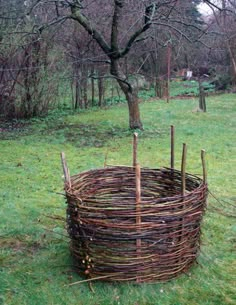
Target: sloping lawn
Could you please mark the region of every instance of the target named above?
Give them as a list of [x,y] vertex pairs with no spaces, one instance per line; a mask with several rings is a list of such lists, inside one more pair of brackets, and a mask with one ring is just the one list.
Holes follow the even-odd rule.
[[141,165],[150,167],[169,166],[169,125],[176,125],[176,168],[180,168],[181,155],[183,142],[188,144],[187,171],[198,175],[202,174],[200,152],[203,147],[207,153],[207,158],[209,189],[217,197],[218,201],[209,194],[208,207],[203,223],[201,252],[197,263],[189,273],[167,283],[147,284],[138,285],[131,283],[126,284],[97,282],[93,283],[94,294],[86,283],[72,286],[67,285],[82,279],[73,270],[70,255],[65,223],[58,218],[65,217],[66,206],[63,195],[63,185],[60,152],[64,150],[71,174],[94,168],[103,167],[106,154],[108,164],[119,164],[130,165],[132,161],[132,133],[127,128],[128,122],[127,108],[125,104],[102,110],[91,110],[74,114],[68,112],[51,114],[48,118],[35,120],[28,124],[22,124],[13,128],[1,128],[0,157],[0,304],[9,305],[17,304],[42,305],[104,305],[108,304],[127,305],[223,305],[236,303],[235,273],[236,269],[235,258],[235,246],[236,226],[235,222],[236,180],[235,168],[236,162],[236,110],[235,95],[222,95],[207,98],[207,113],[194,112],[199,102],[195,99],[183,100],[172,100],[168,105],[163,101],[146,102],[140,105],[145,130],[139,133],[139,148],[138,157]]

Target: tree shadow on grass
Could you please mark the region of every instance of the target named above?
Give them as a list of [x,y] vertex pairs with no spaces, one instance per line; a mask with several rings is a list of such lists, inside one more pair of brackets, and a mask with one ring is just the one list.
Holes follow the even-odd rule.
[[[116,125],[109,121],[100,122],[99,124],[86,124],[65,122],[63,121],[47,120],[49,121],[43,121],[37,126],[33,126],[32,123],[23,121],[5,122],[0,122],[0,140],[15,140],[21,137],[28,136],[32,136],[38,137],[38,141],[53,143],[69,143],[76,147],[104,147],[108,141],[114,139],[131,138],[134,132],[135,131]],[[168,131],[163,129],[157,129],[154,127],[148,127],[143,131],[137,130],[140,138],[155,138],[165,136]]]

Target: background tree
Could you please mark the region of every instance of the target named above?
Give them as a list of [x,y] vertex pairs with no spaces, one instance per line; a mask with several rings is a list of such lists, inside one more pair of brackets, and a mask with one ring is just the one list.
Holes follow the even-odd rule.
[[209,46],[209,63],[213,70],[215,70],[216,76],[215,83],[218,89],[226,89],[231,82],[235,87],[236,79],[236,54],[235,50],[236,44],[235,33],[236,35],[235,29],[236,5],[236,0],[218,0],[216,1],[204,1],[208,4],[209,10],[209,14],[205,21],[208,28],[209,35],[204,38],[205,43]]
[[[27,53],[24,45],[30,44],[32,58],[27,67],[20,66],[16,67],[10,66],[10,69],[3,68],[5,74],[4,79],[9,78],[10,74],[5,71],[10,71],[15,81],[14,90],[18,89],[18,93],[13,96],[22,96],[20,103],[25,101],[27,106],[19,109],[39,108],[34,113],[38,113],[47,107],[32,105],[44,100],[51,100],[53,94],[48,98],[43,97],[43,93],[53,92],[52,87],[48,89],[47,84],[55,84],[52,80],[57,79],[58,86],[67,94],[71,82],[73,95],[72,102],[74,108],[85,108],[95,105],[102,106],[110,93],[112,97],[116,89],[112,80],[108,81],[109,76],[116,82],[126,98],[129,110],[129,128],[142,128],[139,107],[138,92],[139,88],[149,88],[150,84],[155,86],[156,94],[162,97],[166,90],[167,74],[167,49],[171,50],[172,63],[171,70],[198,67],[200,62],[205,64],[207,58],[212,61],[216,53],[203,48],[198,42],[208,43],[202,34],[207,31],[209,25],[204,25],[196,5],[204,1],[172,0],[158,1],[146,0],[141,1],[129,0],[65,0],[29,0],[25,1],[5,0],[0,0],[0,4],[4,4],[5,16],[0,21],[7,24],[5,34],[10,31],[9,25],[12,24],[12,35],[17,35],[17,42],[18,48],[16,57],[11,53],[10,59],[17,58],[19,66],[20,50],[22,55]],[[32,83],[34,79],[39,86],[37,90],[24,89],[23,83],[35,88]],[[228,11],[230,4],[232,12],[234,2],[224,0],[222,6],[224,2]],[[215,2],[205,1],[216,11]],[[230,32],[231,51],[233,54],[233,36]],[[35,45],[33,40],[40,40],[40,48]],[[38,77],[29,74],[34,70],[38,72]],[[3,50],[8,45],[2,42],[0,49]],[[41,70],[37,70],[35,64],[37,60]],[[21,70],[20,76],[16,77],[16,70]],[[45,69],[44,61],[50,69]],[[41,92],[37,98],[34,93]],[[42,59],[47,53],[47,60]],[[10,36],[15,41],[15,36]],[[23,71],[28,69],[28,74]],[[48,106],[53,105],[53,100]],[[1,62],[5,62],[4,56]],[[6,105],[10,104],[10,98]],[[8,38],[4,33],[3,37]]]
[[[183,37],[190,40],[185,33],[185,28],[192,28],[191,35],[193,37],[194,30],[199,31],[191,14],[189,14],[189,9],[195,5],[194,1],[183,0],[179,1],[175,0],[155,1],[113,0],[84,1],[72,0],[70,1],[54,1],[50,4],[57,5],[57,15],[52,18],[48,25],[67,20],[72,19],[79,23],[84,29],[96,42],[102,51],[104,56],[100,60],[106,61],[109,65],[111,75],[116,79],[128,102],[129,114],[129,124],[130,128],[142,128],[142,124],[139,109],[137,92],[130,81],[124,68],[124,59],[136,45],[145,43],[148,44],[151,38],[151,30],[154,25],[160,32],[174,33],[176,39]],[[44,6],[46,3],[38,0],[34,7]],[[39,30],[45,28],[44,24]]]
[[0,3],[2,12],[5,16],[0,16],[1,28],[0,55],[0,77],[1,81],[0,90],[0,100],[1,114],[9,118],[27,118],[46,114],[56,101],[58,87],[54,79],[55,65],[54,65],[56,57],[52,50],[54,46],[53,38],[55,33],[46,31],[42,34],[32,32],[32,26],[38,17],[37,15],[25,18],[27,8],[26,1],[10,1],[2,0]]

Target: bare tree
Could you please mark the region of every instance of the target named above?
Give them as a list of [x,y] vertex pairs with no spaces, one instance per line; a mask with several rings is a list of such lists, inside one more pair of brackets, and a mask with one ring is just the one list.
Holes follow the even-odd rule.
[[95,1],[87,0],[69,0],[65,1],[59,0],[51,1],[47,0],[43,1],[39,0],[35,2],[30,11],[32,12],[42,6],[49,5],[54,6],[54,17],[48,22],[37,28],[41,31],[49,26],[58,23],[62,23],[69,19],[72,19],[80,24],[97,43],[105,56],[99,60],[103,60],[109,65],[111,76],[116,79],[128,102],[129,116],[129,125],[131,129],[138,128],[142,128],[137,92],[128,78],[123,65],[123,60],[137,44],[144,43],[148,44],[152,36],[151,29],[153,25],[160,31],[165,31],[174,33],[175,37],[180,36],[190,41],[188,34],[185,33],[185,28],[193,28],[199,30],[192,20],[192,16],[187,13],[188,9],[196,3],[200,1],[176,0],[144,0],[140,1],[134,0],[99,0]]
[[126,97],[128,103],[129,111],[129,125],[131,129],[138,128],[142,128],[142,124],[141,122],[137,96],[133,89],[131,84],[128,82],[126,77],[120,66],[120,61],[129,51],[136,39],[150,27],[152,22],[152,17],[155,11],[155,6],[153,5],[145,7],[144,17],[143,24],[131,34],[129,34],[129,37],[124,47],[121,47],[119,41],[121,23],[124,16],[124,12],[125,1],[119,0],[115,0],[114,3],[112,20],[111,21],[110,41],[109,45],[99,30],[91,24],[91,20],[84,16],[81,10],[83,9],[82,3],[74,2],[71,6],[71,17],[82,25],[85,29],[97,42],[101,48],[108,57],[110,61],[110,70],[111,74],[116,78],[120,86]]
[[[216,52],[218,51],[222,54],[218,55],[218,58],[224,56],[224,66],[227,66],[227,58],[231,59],[230,60],[232,80],[235,85],[236,81],[236,51],[235,53],[236,41],[235,21],[236,13],[236,0],[218,0],[216,1],[205,1],[208,5],[211,10],[211,16],[208,20],[208,24],[211,29],[215,34],[213,37],[211,47]],[[225,54],[223,54],[224,50]]]
[[[137,85],[129,76],[144,69],[145,64],[152,59],[155,66],[154,78],[158,79],[157,74],[160,69],[160,56],[161,52],[156,47],[161,45],[162,50],[166,50],[170,40],[174,47],[175,41],[184,39],[190,41],[197,39],[194,34],[198,34],[201,30],[192,14],[194,7],[201,1],[175,0],[144,0],[140,1],[132,0],[99,0],[95,1],[89,0],[29,0],[20,2],[28,12],[23,19],[24,13],[16,17],[24,22],[27,18],[33,26],[33,30],[39,34],[50,28],[49,32],[58,31],[57,38],[62,40],[64,35],[68,35],[71,29],[71,24],[68,20],[75,21],[79,24],[77,37],[74,38],[74,46],[78,45],[74,67],[74,76],[81,75],[81,82],[76,82],[78,102],[83,102],[86,108],[89,104],[87,89],[88,84],[87,79],[89,73],[94,80],[96,75],[102,78],[101,72],[94,71],[95,65],[91,70],[91,65],[98,62],[109,67],[111,77],[116,80],[127,100],[129,112],[129,128],[143,128],[140,116]],[[90,41],[95,41],[98,47],[96,55],[91,52],[91,48],[86,46],[85,39],[91,47]],[[61,31],[54,26],[61,25]],[[94,82],[93,84],[93,97],[94,101]],[[151,56],[154,49],[155,56]],[[166,66],[166,60],[162,65]],[[100,93],[100,104],[102,95]],[[170,76],[170,66],[168,72]],[[83,88],[83,94],[80,93]]]

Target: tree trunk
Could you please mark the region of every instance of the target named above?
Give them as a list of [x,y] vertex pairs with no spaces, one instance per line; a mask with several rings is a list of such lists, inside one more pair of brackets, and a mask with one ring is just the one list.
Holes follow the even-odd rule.
[[129,115],[129,125],[130,129],[143,129],[142,123],[140,118],[139,103],[137,94],[133,91],[131,85],[130,87],[125,84],[121,81],[118,81],[119,84],[126,97],[127,103],[128,103]]
[[[93,107],[95,104],[95,82],[93,76],[91,79],[91,101]],[[94,75],[94,68],[92,65],[91,71],[91,75]]]
[[88,71],[87,66],[86,64],[81,67],[82,71],[82,77],[81,84],[82,94],[83,104],[83,108],[88,108],[88,93],[87,95],[88,89]]
[[116,79],[121,89],[125,95],[128,104],[129,114],[129,125],[130,129],[140,129],[142,130],[143,128],[140,116],[139,106],[138,97],[131,85],[127,80],[121,69],[119,65],[118,60],[113,59],[112,61],[111,59],[111,73]]
[[236,82],[236,63],[235,58],[233,53],[233,49],[230,44],[229,40],[227,40],[227,45],[230,57],[232,64],[232,68],[233,80],[234,86]]
[[165,95],[166,97],[166,81],[161,78],[157,78],[155,81],[155,92],[156,96],[162,99]]
[[128,92],[126,93],[124,92],[128,103],[129,113],[129,125],[130,129],[141,129],[142,131],[143,127],[140,118],[139,104],[138,97],[136,94]]
[[102,76],[100,75],[101,77],[99,78],[98,79],[98,98],[99,96],[98,105],[100,107],[102,107],[103,103],[104,93],[104,87],[103,80]]
[[171,45],[172,44],[168,43],[167,50],[167,103],[169,103],[170,97],[170,85],[171,63]]
[[84,105],[86,109],[89,107],[88,94],[87,95],[88,89],[88,83],[87,74],[84,80],[83,89],[83,95]]
[[74,109],[78,109],[78,108],[80,104],[81,97],[80,94],[81,96],[80,91],[80,85],[79,80],[76,79],[75,84],[75,98]]
[[204,89],[199,79],[199,109],[204,112],[206,112],[206,107],[205,94]]
[[[75,101],[74,88],[74,84],[72,80],[70,87],[71,91],[71,103],[72,109],[75,109]],[[58,104],[59,106],[59,101]]]

